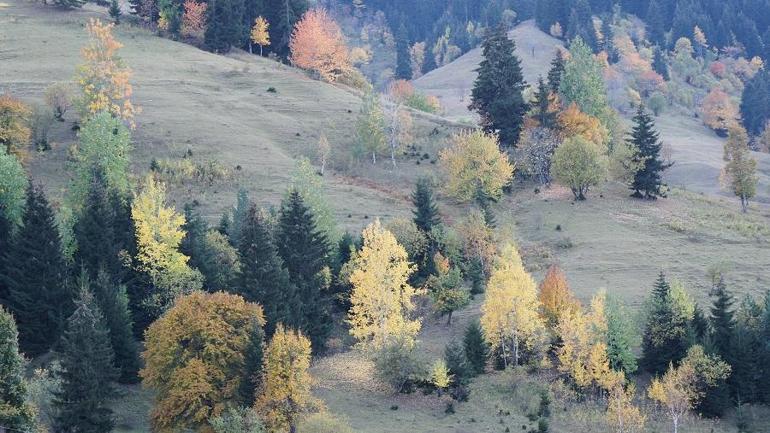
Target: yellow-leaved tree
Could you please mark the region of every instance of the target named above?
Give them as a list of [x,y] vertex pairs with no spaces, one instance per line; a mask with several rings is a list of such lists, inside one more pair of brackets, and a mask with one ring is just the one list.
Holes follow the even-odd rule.
[[186,233],[182,229],[186,219],[173,208],[166,205],[165,186],[156,180],[152,175],[148,175],[141,191],[133,201],[131,211],[135,227],[137,244],[136,269],[148,275],[155,289],[144,302],[149,309],[158,312],[164,311],[174,300],[176,296],[202,288],[202,279],[200,272],[188,266],[189,257],[179,252],[179,246]]
[[545,332],[545,323],[540,315],[536,284],[530,274],[525,270],[519,254],[515,246],[508,244],[502,248],[493,267],[486,290],[486,295],[482,308],[481,324],[484,335],[492,350],[502,358],[506,368],[510,362],[517,366],[521,358],[521,349],[531,350],[540,348],[544,340]]
[[606,412],[606,420],[612,432],[617,433],[633,433],[643,431],[646,420],[646,416],[641,412],[640,408],[633,403],[636,390],[635,385],[632,383],[627,386],[620,384],[612,388],[608,394],[608,404]]
[[265,352],[263,364],[263,371],[261,392],[255,403],[255,410],[261,415],[265,422],[269,432],[274,433],[295,432],[297,424],[304,413],[321,406],[319,401],[314,398],[311,393],[312,378],[309,373],[311,354],[311,342],[301,332],[283,328],[283,324],[278,324]]
[[461,201],[468,201],[476,197],[480,190],[488,198],[496,199],[500,197],[503,189],[511,180],[514,170],[506,154],[500,151],[498,139],[496,135],[486,133],[480,130],[460,132],[452,137],[450,145],[441,151],[439,156],[441,165],[447,176],[446,188],[449,194]]
[[91,18],[86,25],[86,29],[89,35],[89,42],[81,51],[81,55],[84,61],[77,69],[75,79],[82,91],[77,103],[81,116],[84,120],[101,111],[107,111],[114,116],[122,119],[131,126],[135,126],[134,117],[139,110],[131,103],[132,87],[129,82],[132,72],[116,54],[123,45],[115,39],[112,34],[113,24],[104,24],[100,20]]
[[148,328],[145,334],[144,368],[141,372],[144,386],[155,391],[155,403],[151,415],[153,430],[165,432],[192,429],[205,431],[209,419],[218,416],[229,406],[239,406],[252,404],[243,400],[241,390],[244,384],[244,378],[251,376],[260,365],[250,365],[248,354],[262,347],[264,318],[261,306],[247,302],[240,296],[221,292],[211,293],[195,292],[179,298],[172,307]]
[[16,155],[21,160],[25,159],[27,152],[27,147],[30,142],[32,132],[29,126],[30,120],[32,116],[32,109],[20,100],[11,96],[10,94],[6,93],[0,96],[0,152]]
[[325,9],[320,8],[307,11],[296,25],[292,33],[289,46],[291,51],[290,59],[292,63],[298,67],[317,72],[322,79],[332,82],[349,72],[353,68],[350,62],[349,50],[346,44],[341,28]]
[[[255,21],[250,33],[250,39],[252,43],[260,46],[260,56],[264,55],[263,54],[263,48],[270,45],[269,24],[267,20],[263,16],[258,16]],[[249,47],[251,52],[251,43]]]
[[383,228],[380,222],[377,220],[363,230],[363,246],[351,260],[351,270],[349,281],[353,287],[350,300],[352,305],[349,311],[347,321],[351,327],[350,332],[363,346],[374,349],[380,349],[393,340],[412,348],[422,324],[420,320],[412,317],[415,307],[412,299],[423,292],[411,286],[407,280],[416,268],[408,260],[407,251],[397,241],[393,234]]

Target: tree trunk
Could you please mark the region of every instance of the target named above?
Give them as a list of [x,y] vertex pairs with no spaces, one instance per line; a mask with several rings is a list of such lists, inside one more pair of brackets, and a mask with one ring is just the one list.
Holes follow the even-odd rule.
[[253,45],[250,41],[249,46],[249,53],[252,54],[253,54]]
[[264,46],[260,45],[260,57],[263,57],[263,47]]
[[373,165],[376,165],[376,153],[374,152],[372,152],[372,161]]
[[518,366],[519,364],[519,358],[518,337],[517,333],[514,333],[514,339],[513,343],[514,345],[513,349],[514,357],[514,366]]
[[742,212],[747,214],[748,200],[745,196],[741,196],[741,200]]
[[447,323],[448,326],[451,326],[452,313],[454,312],[450,311],[448,314],[448,318]]

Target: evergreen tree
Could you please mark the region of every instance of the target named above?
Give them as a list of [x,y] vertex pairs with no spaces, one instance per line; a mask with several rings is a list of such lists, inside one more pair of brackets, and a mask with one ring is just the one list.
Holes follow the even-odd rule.
[[107,184],[102,171],[95,168],[83,207],[73,227],[74,237],[77,245],[77,249],[74,254],[74,261],[77,268],[83,268],[87,271],[90,278],[95,278],[99,269],[104,269],[114,276],[119,276],[122,266],[119,256],[118,243],[115,238],[115,210],[109,196]]
[[422,177],[417,180],[412,196],[412,203],[414,208],[412,212],[414,216],[413,220],[416,226],[425,233],[430,233],[433,226],[440,224],[441,220],[433,193],[433,189],[430,178]]
[[538,87],[534,96],[534,100],[532,104],[534,111],[533,118],[539,123],[541,127],[552,129],[557,126],[557,112],[551,109],[551,92],[541,76],[538,79]]
[[564,73],[565,65],[563,54],[561,49],[557,49],[554,57],[551,62],[551,66],[547,76],[548,82],[548,87],[551,92],[555,94],[559,92],[562,77]]
[[29,356],[37,356],[47,351],[58,339],[64,327],[66,318],[72,308],[72,297],[67,284],[66,266],[62,254],[60,238],[53,212],[40,187],[32,186],[28,187],[26,204],[22,226],[13,238],[10,250],[6,256],[6,273],[3,277],[9,293],[9,306],[17,321],[21,349]]
[[409,42],[407,30],[403,23],[402,23],[398,31],[396,41],[396,63],[395,78],[398,79],[411,80],[412,78],[411,60],[409,50]]
[[208,14],[206,29],[204,35],[204,43],[207,48],[213,52],[218,53],[224,53],[229,52],[232,46],[241,46],[244,38],[245,32],[243,28],[243,10],[244,4],[243,0],[213,0],[208,2],[207,10]]
[[668,70],[668,66],[665,59],[663,54],[663,50],[657,45],[654,49],[654,56],[652,66],[654,71],[661,75],[665,80],[670,80],[670,75]]
[[315,217],[311,210],[306,204],[297,190],[292,190],[282,204],[276,238],[278,253],[283,260],[291,281],[297,287],[300,306],[300,327],[309,338],[315,351],[322,350],[330,331],[330,300],[327,295],[327,290],[330,283],[329,260],[329,246],[326,236],[317,229]]
[[665,191],[661,189],[666,186],[662,181],[661,176],[662,172],[671,166],[661,160],[660,153],[662,145],[659,140],[659,134],[654,129],[654,121],[641,104],[633,120],[635,125],[627,141],[634,151],[633,162],[641,168],[635,173],[630,187],[633,192],[632,197],[652,199],[659,197],[665,197]]
[[594,27],[591,8],[587,0],[576,0],[572,8],[568,19],[566,33],[565,35],[567,40],[572,40],[579,37],[595,51],[598,46],[596,34]]
[[1,276],[6,275],[6,256],[10,251],[12,245],[11,240],[12,237],[11,224],[4,213],[2,204],[0,204],[0,305],[9,305],[9,291],[5,279]]
[[613,31],[610,22],[611,19],[610,16],[605,16],[602,20],[602,28],[601,26],[602,39],[600,47],[600,50],[604,51],[607,54],[609,63],[617,63],[619,60],[619,54],[616,49],[614,45],[613,35]]
[[522,93],[526,86],[519,60],[515,53],[515,43],[509,39],[503,26],[499,26],[488,34],[482,45],[484,59],[477,70],[478,74],[472,90],[472,101],[469,108],[479,114],[481,118],[481,125],[487,133],[498,133],[501,146],[514,147],[518,141],[523,125],[524,117],[528,109]]
[[629,319],[629,313],[617,299],[611,299],[607,304],[605,311],[605,317],[607,325],[607,357],[612,369],[618,371],[622,371],[627,375],[634,373],[637,368],[637,360],[632,350],[635,330],[634,326]]
[[[430,49],[426,49],[425,58],[424,62],[422,66],[422,74],[426,74],[433,70],[435,70],[438,66],[435,57]],[[432,47],[436,41],[429,41],[426,45],[428,47]]]
[[0,428],[4,428],[12,432],[31,432],[35,430],[35,410],[30,404],[24,372],[25,363],[24,358],[19,352],[17,328],[13,316],[0,304]]
[[689,322],[688,318],[680,312],[672,293],[672,289],[662,272],[658,278],[653,289],[650,300],[647,306],[647,313],[643,335],[641,364],[649,372],[659,374],[664,373],[671,363],[677,364],[686,354],[689,344],[687,333]]
[[115,425],[109,403],[115,393],[112,383],[119,375],[113,364],[114,356],[110,343],[109,334],[104,324],[103,317],[94,297],[90,292],[86,281],[81,281],[82,285],[74,313],[67,320],[67,328],[61,340],[61,367],[60,378],[62,382],[61,389],[55,394],[54,405],[57,410],[55,421],[55,430],[63,432],[101,433],[110,432]]
[[719,277],[712,292],[714,300],[711,309],[710,325],[711,335],[711,342],[717,354],[729,364],[731,360],[730,351],[730,347],[733,331],[735,325],[733,308],[734,300],[732,295],[727,288],[722,277]]
[[465,384],[470,376],[472,376],[465,354],[463,346],[455,340],[453,340],[445,347],[444,356],[444,360],[449,371],[449,372],[453,377],[453,383],[458,384]]
[[298,322],[297,315],[298,302],[296,295],[296,290],[290,282],[289,275],[283,265],[283,261],[279,256],[267,224],[264,217],[256,206],[252,204],[246,216],[238,245],[238,250],[241,263],[241,270],[237,279],[238,291],[247,301],[258,303],[263,306],[266,322],[265,331],[270,336],[278,322],[294,324]]
[[232,218],[227,220],[229,222],[225,222],[224,215],[221,223],[220,221],[220,227],[229,226],[227,233],[233,245],[237,246],[238,242],[241,237],[241,231],[251,207],[253,206],[246,190],[241,188],[237,194],[236,204],[232,211]]
[[282,58],[287,58],[289,54],[289,44],[294,27],[308,9],[308,0],[266,0],[265,8],[267,21],[270,23],[270,39],[271,41],[270,50]]
[[181,253],[189,257],[188,265],[199,270],[205,277],[204,286],[209,289],[217,289],[209,286],[210,278],[204,271],[206,268],[205,263],[207,259],[207,253],[205,240],[208,230],[208,226],[198,210],[192,204],[185,204],[184,209],[185,223],[183,227],[185,235],[180,244],[179,249]]
[[485,370],[488,352],[488,346],[484,339],[483,333],[480,325],[477,321],[473,321],[468,327],[465,332],[463,340],[463,346],[466,359],[468,363],[468,367],[470,375],[477,375],[482,374]]
[[756,136],[762,133],[770,116],[770,72],[763,69],[747,82],[743,91],[740,106],[740,111],[743,125],[750,135]]
[[[128,304],[128,298],[125,286],[115,282],[108,273],[103,270],[98,273],[93,285],[95,297],[100,310],[104,316],[104,322],[108,330],[110,342],[115,358],[115,365],[119,371],[118,381],[122,383],[135,383],[139,381],[138,373],[140,368],[139,349],[133,335],[133,325]],[[82,279],[87,279],[88,275],[81,275]]]
[[116,25],[121,23],[120,22],[120,17],[122,16],[122,12],[118,0],[111,0],[110,6],[108,11],[110,16],[113,20]]
[[261,383],[264,352],[264,338],[265,334],[261,325],[255,325],[253,329],[248,347],[244,357],[244,370],[248,374],[240,382],[239,392],[240,402],[243,407],[248,407],[253,404],[257,396]]
[[475,199],[477,205],[481,211],[484,218],[485,223],[487,227],[492,228],[496,228],[496,219],[494,215],[494,212],[490,205],[491,200],[482,188],[476,188]]
[[646,14],[645,23],[647,26],[647,39],[654,44],[661,47],[665,46],[665,26],[663,12],[659,3],[658,0],[650,0]]

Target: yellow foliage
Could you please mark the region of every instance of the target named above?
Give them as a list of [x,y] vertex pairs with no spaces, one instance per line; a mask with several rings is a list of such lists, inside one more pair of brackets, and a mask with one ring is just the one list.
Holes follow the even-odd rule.
[[252,336],[265,324],[262,309],[259,305],[246,302],[242,297],[221,292],[211,294],[200,292],[195,292],[189,295],[178,298],[173,307],[149,327],[145,334],[144,369],[140,372],[145,386],[155,390],[156,402],[151,415],[153,428],[157,431],[177,431],[184,428],[207,427],[207,419],[220,415],[227,405],[237,401],[239,387],[243,378],[253,372],[245,371],[246,367],[244,355],[252,343]]
[[449,193],[457,199],[463,201],[468,201],[472,199],[480,188],[486,196],[495,199],[501,196],[503,187],[510,183],[515,168],[509,161],[506,154],[500,151],[497,136],[478,130],[460,132],[452,137],[450,145],[440,152],[440,162],[448,177],[446,187]]
[[311,343],[301,332],[283,328],[283,324],[278,324],[276,330],[267,347],[264,357],[262,390],[255,404],[256,411],[261,414],[270,432],[275,433],[293,432],[302,414],[321,405],[311,394],[312,379],[309,373],[311,354]]
[[348,314],[348,322],[351,327],[350,332],[361,344],[376,349],[384,347],[390,340],[394,339],[408,346],[413,346],[421,325],[420,320],[411,317],[415,307],[412,298],[424,292],[409,285],[408,278],[415,271],[415,266],[408,262],[408,255],[392,233],[382,228],[381,223],[377,220],[363,230],[363,246],[350,261],[352,270],[349,279],[353,288],[350,299],[352,306]]
[[81,51],[81,55],[84,61],[77,69],[75,80],[81,88],[81,96],[79,102],[82,117],[87,118],[101,111],[108,111],[113,115],[126,121],[131,127],[135,127],[134,116],[140,110],[131,103],[132,87],[129,81],[132,73],[115,53],[123,46],[112,35],[113,24],[103,24],[100,20],[91,18],[85,27],[89,35],[89,42]]
[[26,146],[29,144],[31,136],[31,130],[29,126],[29,122],[32,115],[32,111],[26,104],[6,93],[0,96],[0,152],[5,152],[16,155],[22,162],[26,154]]
[[290,58],[291,62],[298,67],[317,72],[324,80],[333,81],[349,72],[352,68],[349,51],[339,26],[325,9],[312,9],[306,13],[296,25],[291,35],[290,46],[291,53]]
[[548,270],[540,286],[538,295],[544,317],[551,328],[555,327],[559,316],[562,310],[569,310],[576,311],[580,309],[580,302],[575,298],[570,289],[563,271],[557,265],[552,265]]
[[646,420],[646,416],[641,411],[633,402],[636,389],[633,384],[629,384],[628,387],[616,386],[610,390],[608,398],[608,405],[606,413],[606,418],[609,425],[613,432],[618,433],[631,433],[643,431]]
[[609,137],[609,132],[599,119],[582,112],[574,102],[565,110],[559,114],[558,119],[562,134],[565,139],[577,136],[580,136],[600,147],[607,144]]
[[269,28],[269,23],[264,17],[260,16],[255,19],[253,27],[251,30],[250,37],[252,42],[260,46],[260,50],[265,46],[270,46],[270,38],[268,30]]
[[435,361],[431,368],[430,378],[433,385],[440,389],[444,389],[448,388],[451,384],[453,380],[453,375],[450,373],[446,363],[443,359],[438,359],[440,360]]
[[539,314],[539,306],[535,281],[525,269],[515,245],[507,244],[502,249],[495,263],[487,286],[485,299],[481,309],[482,314],[480,322],[486,341],[491,345],[492,349],[501,353],[506,364],[510,351],[515,366],[519,363],[519,346],[530,350],[540,343],[545,329],[544,321]]

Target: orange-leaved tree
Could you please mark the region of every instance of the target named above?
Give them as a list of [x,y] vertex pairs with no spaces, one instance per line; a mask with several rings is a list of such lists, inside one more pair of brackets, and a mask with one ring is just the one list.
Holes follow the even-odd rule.
[[141,372],[144,385],[155,392],[155,404],[151,414],[151,421],[154,431],[205,430],[208,426],[208,420],[221,414],[229,406],[249,406],[252,401],[243,401],[253,396],[254,389],[244,391],[244,385],[257,386],[248,378],[256,377],[261,361],[254,353],[261,353],[263,342],[262,328],[265,322],[261,305],[246,302],[241,296],[221,292],[209,293],[198,291],[178,298],[173,307],[150,326],[145,334],[144,368]]
[[549,327],[553,329],[557,324],[560,313],[564,310],[577,311],[581,309],[580,304],[571,291],[567,282],[564,272],[556,265],[552,265],[548,270],[539,288],[539,298],[541,305],[543,315]]
[[78,66],[75,79],[81,89],[81,94],[78,101],[78,106],[81,116],[84,120],[101,111],[108,111],[114,116],[122,119],[127,122],[130,126],[134,126],[134,116],[139,110],[131,103],[132,87],[129,82],[132,72],[116,54],[123,45],[115,39],[112,33],[113,24],[104,24],[100,20],[91,18],[85,27],[89,35],[89,43],[80,50],[84,63]]
[[308,11],[296,25],[292,34],[290,42],[290,48],[291,52],[290,59],[295,66],[317,72],[323,80],[334,81],[351,69],[349,50],[346,44],[340,27],[331,17],[326,10],[321,8]]
[[181,29],[182,35],[189,37],[202,38],[205,31],[207,20],[206,13],[208,4],[203,2],[198,2],[194,0],[186,0],[184,3],[184,11]]

